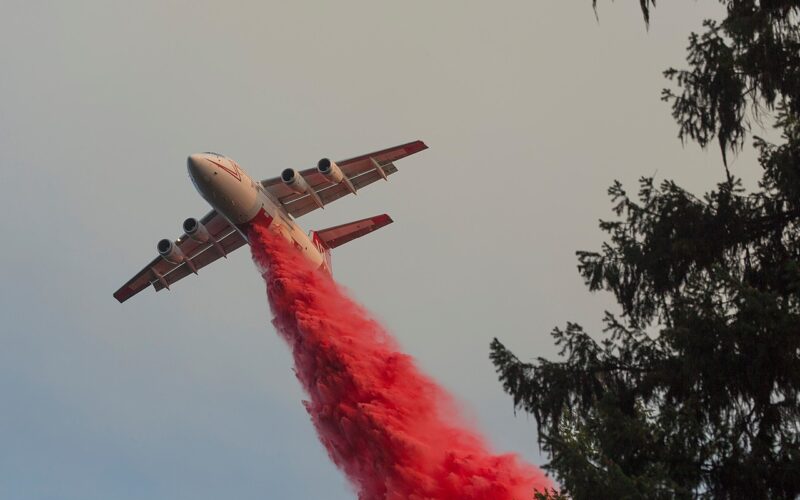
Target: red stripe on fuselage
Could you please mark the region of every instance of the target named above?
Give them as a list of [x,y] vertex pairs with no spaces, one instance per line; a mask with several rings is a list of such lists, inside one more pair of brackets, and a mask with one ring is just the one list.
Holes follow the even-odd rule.
[[220,163],[209,158],[208,160],[212,163],[225,171],[235,178],[239,181],[241,181],[241,174],[239,170],[235,164],[233,170],[227,167]]

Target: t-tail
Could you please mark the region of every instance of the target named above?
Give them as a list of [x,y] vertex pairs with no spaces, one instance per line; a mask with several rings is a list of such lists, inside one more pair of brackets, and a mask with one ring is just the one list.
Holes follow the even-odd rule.
[[344,224],[317,231],[311,231],[310,235],[314,244],[318,247],[324,256],[326,269],[330,272],[332,271],[330,252],[333,249],[360,237],[364,236],[393,222],[390,216],[386,214],[380,215]]

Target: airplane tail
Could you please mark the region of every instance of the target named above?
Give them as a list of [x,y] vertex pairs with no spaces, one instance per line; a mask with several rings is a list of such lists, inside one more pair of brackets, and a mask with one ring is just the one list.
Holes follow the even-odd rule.
[[380,215],[344,224],[316,231],[311,231],[311,237],[313,242],[324,251],[327,267],[330,271],[330,250],[370,233],[393,222],[390,216],[386,214]]

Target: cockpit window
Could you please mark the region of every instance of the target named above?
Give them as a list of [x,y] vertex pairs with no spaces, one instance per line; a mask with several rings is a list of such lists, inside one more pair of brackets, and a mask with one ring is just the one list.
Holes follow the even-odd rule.
[[204,154],[209,154],[214,155],[220,157],[224,157],[224,155],[214,152],[208,151],[203,153]]

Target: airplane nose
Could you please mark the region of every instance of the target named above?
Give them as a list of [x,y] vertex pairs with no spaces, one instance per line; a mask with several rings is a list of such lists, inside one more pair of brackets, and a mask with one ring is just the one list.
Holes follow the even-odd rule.
[[189,173],[193,179],[200,181],[203,180],[210,175],[211,167],[210,162],[201,154],[191,154],[187,160],[187,166]]

